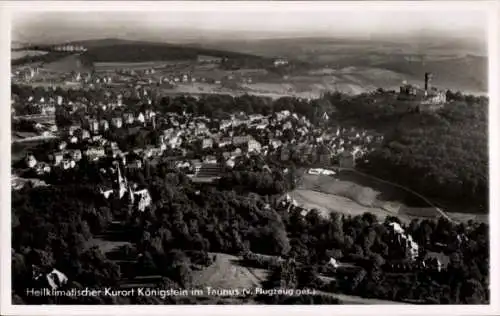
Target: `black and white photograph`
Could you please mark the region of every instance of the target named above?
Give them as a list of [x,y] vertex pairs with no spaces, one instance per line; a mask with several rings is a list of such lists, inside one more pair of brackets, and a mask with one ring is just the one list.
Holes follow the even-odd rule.
[[498,68],[498,49],[498,1],[398,2],[208,2],[81,2],[19,1],[0,4],[8,36],[1,39],[3,45],[2,94],[2,160],[2,301],[10,304],[1,314],[14,315],[17,307],[42,315],[35,307],[54,308],[64,304],[68,315],[78,310],[77,306],[134,305],[136,314],[153,305],[208,305],[197,310],[198,315],[211,305],[266,306],[288,305],[286,313],[297,305],[331,305],[330,315],[343,306],[376,305],[388,313],[393,308],[401,312],[430,304],[429,315],[449,306],[440,315],[467,311],[468,306],[476,306],[478,315],[495,308],[493,262],[500,264],[494,255],[498,217],[494,217],[494,194],[490,194],[490,164],[495,147],[492,131],[498,116]]

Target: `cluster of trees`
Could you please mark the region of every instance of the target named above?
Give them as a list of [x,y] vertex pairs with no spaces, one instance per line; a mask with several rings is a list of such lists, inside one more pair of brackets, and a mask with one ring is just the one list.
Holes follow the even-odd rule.
[[236,97],[229,95],[204,95],[199,98],[195,98],[187,96],[169,97],[164,97],[158,102],[156,106],[158,110],[167,112],[176,112],[180,114],[184,112],[205,115],[208,117],[222,119],[227,117],[227,113],[242,111],[248,114],[261,114],[266,115],[285,110],[304,115],[310,119],[317,117],[318,118],[325,112],[329,113],[334,110],[329,100],[325,99],[315,100],[311,100],[293,97],[283,97],[273,101],[272,98],[249,95],[244,95]]
[[34,188],[26,188],[12,193],[12,264],[13,292],[20,299],[28,303],[36,303],[33,297],[26,296],[26,289],[33,287],[32,272],[32,265],[38,266],[42,272],[48,273],[53,267],[70,276],[71,284],[76,287],[86,286],[95,287],[116,285],[119,280],[120,274],[118,266],[105,258],[99,250],[91,245],[92,236],[101,232],[110,220],[112,215],[99,207],[100,198],[92,187],[85,185],[78,185],[66,184],[66,186]]
[[135,149],[140,148],[144,148],[149,145],[159,145],[159,136],[162,134],[157,130],[148,129],[147,128],[138,128],[124,128],[108,130],[105,134],[106,139],[117,143],[120,149],[125,152],[130,152]]
[[[335,93],[324,95],[337,110],[336,115],[338,121],[345,122],[365,128],[372,128],[384,134],[385,140],[383,146],[362,159],[358,165],[361,169],[378,176],[407,186],[436,200],[445,202],[456,201],[463,205],[480,205],[478,209],[485,210],[488,186],[487,115],[488,99],[484,97],[477,97],[470,95],[464,95],[459,92],[447,91],[447,104],[441,109],[434,112],[417,113],[410,111],[411,105],[398,99],[397,93],[380,89],[374,92],[351,96]],[[370,163],[363,163],[366,158]]]
[[12,131],[29,132],[36,132],[35,125],[36,123],[33,121],[28,120],[24,119],[20,119],[22,120],[14,121],[12,123]]
[[[388,298],[399,300],[409,299],[434,303],[484,303],[488,301],[488,226],[483,224],[470,223],[457,225],[442,219],[438,221],[414,221],[403,227],[423,249],[421,257],[429,250],[442,252],[451,258],[449,268],[444,272],[423,271],[399,274],[384,270],[384,263],[405,260],[406,254],[397,250],[391,230],[370,214],[348,217],[333,213],[330,219],[324,219],[313,209],[304,218],[298,209],[287,212],[267,208],[266,204],[273,204],[273,197],[269,195],[238,195],[235,191],[193,186],[182,173],[174,173],[164,164],[146,167],[145,184],[150,191],[154,202],[146,212],[131,211],[126,204],[113,198],[106,200],[95,191],[95,183],[103,180],[87,174],[94,184],[57,186],[28,189],[13,192],[13,289],[20,300],[32,303],[22,292],[31,282],[30,266],[34,264],[47,268],[55,267],[67,274],[74,287],[89,286],[118,285],[121,279],[142,273],[161,275],[163,281],[177,288],[190,287],[194,270],[210,264],[212,259],[207,252],[220,252],[237,254],[250,252],[283,257],[287,263],[291,257],[296,264],[283,270],[282,261],[261,262],[247,255],[247,262],[274,270],[266,287],[271,288],[286,285],[292,288],[315,288],[324,291],[338,291],[367,297]],[[136,247],[123,251],[138,262],[130,268],[120,267],[110,261],[96,248],[92,248],[92,236],[104,232],[111,219],[120,214],[124,219],[125,235]],[[333,282],[321,280],[318,275],[334,273],[327,263],[330,258],[353,263],[360,268]],[[271,298],[263,296],[257,299],[267,303],[333,302],[327,296],[303,298],[277,297]],[[388,217],[387,222],[398,221]],[[90,167],[81,170],[93,171]]]
[[470,103],[459,101],[453,103],[436,113],[410,114],[399,120],[396,124],[395,132],[388,135],[382,147],[367,156],[369,163],[365,164],[361,163],[360,167],[374,174],[410,187],[421,193],[438,201],[448,201],[453,202],[457,205],[476,206],[478,211],[485,212],[488,192],[488,172],[487,107],[486,103]]
[[[387,268],[387,262],[406,262],[408,257],[395,242],[390,228],[378,222],[374,216],[367,213],[361,216],[346,217],[333,213],[330,219],[323,219],[313,209],[304,218],[296,211],[292,211],[290,215],[284,217],[291,248],[288,256],[296,259],[298,263],[294,278],[299,275],[301,266],[311,268],[316,277],[311,279],[309,286],[315,284],[320,288],[373,298],[401,300],[410,300],[422,302],[451,304],[468,303],[484,304],[488,302],[489,270],[488,230],[487,225],[474,223],[462,224],[454,224],[444,219],[437,221],[426,220],[422,221],[414,220],[408,225],[402,225],[420,246],[420,258],[425,258],[430,251],[439,251],[450,258],[450,263],[444,272],[418,270],[408,273],[398,273]],[[318,273],[331,274],[331,268],[326,264],[330,258],[355,264],[357,269],[342,272],[342,268],[336,272],[336,281],[326,284],[317,278]],[[397,218],[388,217],[386,222],[399,222]],[[457,236],[462,236],[459,243]]]
[[[208,187],[197,188],[190,185],[187,178],[181,174],[169,173],[163,177],[158,177],[158,172],[151,172],[157,176],[149,186],[153,200],[156,201],[151,211],[140,217],[132,217],[140,239],[148,228],[152,229],[151,234],[161,235],[157,242],[161,245],[182,245],[181,249],[204,250],[237,253],[245,249],[249,249],[259,253],[279,254],[288,252],[288,240],[281,217],[274,211],[265,208],[266,200],[253,197],[245,197],[237,194],[233,191],[223,191]],[[264,242],[270,239],[274,242]],[[157,232],[161,228],[162,233]]]
[[262,195],[277,195],[285,193],[289,188],[290,190],[292,183],[286,181],[290,179],[285,178],[281,172],[276,172],[273,174],[267,171],[259,171],[255,172],[242,170],[240,171],[233,171],[219,181],[219,187],[222,189],[236,190],[240,192],[253,192]]

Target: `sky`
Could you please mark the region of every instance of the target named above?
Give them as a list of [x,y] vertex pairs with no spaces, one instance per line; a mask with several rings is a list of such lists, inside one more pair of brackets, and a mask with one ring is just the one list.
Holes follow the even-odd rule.
[[486,26],[487,18],[483,11],[457,9],[450,7],[443,10],[411,10],[407,7],[392,9],[377,8],[373,10],[355,10],[330,6],[311,8],[302,11],[288,8],[267,10],[261,7],[242,8],[227,6],[219,10],[201,10],[194,7],[169,10],[168,6],[157,8],[154,12],[136,11],[111,12],[107,11],[81,12],[76,11],[54,12],[47,11],[13,12],[12,19],[12,41],[44,41],[79,40],[96,38],[125,37],[137,40],[159,39],[172,42],[188,41],[202,37],[206,39],[215,39],[248,38],[248,39],[303,36],[332,37],[370,37],[368,36],[434,34],[451,37],[460,36],[482,38],[486,37]]

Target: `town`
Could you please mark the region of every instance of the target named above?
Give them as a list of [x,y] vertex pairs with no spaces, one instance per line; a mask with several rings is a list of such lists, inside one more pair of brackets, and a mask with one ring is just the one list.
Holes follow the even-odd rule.
[[[379,40],[356,41],[304,38],[264,40],[250,44],[176,43],[100,37],[94,40],[27,41],[10,50],[20,55],[11,61],[11,143],[12,301],[16,304],[374,304],[489,304],[489,264],[487,96],[468,93],[465,77],[456,78],[443,52],[429,48],[429,61],[397,41],[382,49]],[[71,293],[103,289],[115,294],[78,297]],[[144,290],[149,293],[185,293],[181,295],[134,295]],[[41,295],[29,293],[70,293],[66,295]],[[469,85],[481,85],[480,79]]]
[[[234,170],[262,171],[274,176],[278,172],[283,177],[292,172],[289,163],[304,166],[300,170],[311,176],[336,177],[337,173],[347,170],[355,170],[357,162],[367,163],[369,154],[381,146],[385,136],[377,132],[352,126],[343,126],[334,120],[335,112],[317,112],[311,117],[285,109],[265,114],[241,111],[218,113],[201,109],[207,97],[194,97],[189,102],[191,106],[181,105],[182,96],[166,99],[148,86],[130,88],[131,93],[95,88],[89,91],[101,96],[95,101],[84,94],[49,88],[42,89],[16,85],[12,106],[14,144],[43,140],[53,145],[26,151],[13,166],[12,189],[21,190],[26,182],[33,187],[56,184],[54,174],[71,174],[82,168],[99,170],[101,182],[94,188],[104,199],[119,201],[140,212],[149,212],[155,202],[144,178],[140,183],[127,178],[148,166],[166,165],[170,170],[183,173],[197,188],[221,185]],[[424,254],[411,236],[405,234],[398,221],[385,223],[392,233],[387,241],[410,261],[389,261],[384,268],[396,271],[410,271],[425,269],[440,271],[446,268],[447,257]],[[310,211],[287,194],[284,198],[277,198],[275,202],[266,206],[307,217]],[[359,266],[340,262],[338,257],[330,257],[328,265],[339,274],[353,275],[359,272]],[[68,277],[58,269],[46,274],[53,291],[68,282]],[[290,179],[293,187],[300,180],[301,174],[295,170]],[[236,102],[252,102],[252,96],[240,96]],[[310,102],[297,98],[296,102]]]

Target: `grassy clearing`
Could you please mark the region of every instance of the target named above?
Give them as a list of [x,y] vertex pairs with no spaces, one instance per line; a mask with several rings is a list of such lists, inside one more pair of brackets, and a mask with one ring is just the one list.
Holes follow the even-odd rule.
[[28,50],[24,50],[22,51],[11,51],[11,60],[15,60],[20,59],[26,57],[35,56],[39,56],[47,54],[49,52],[43,51],[36,51]]
[[316,208],[321,211],[325,215],[333,211],[351,215],[359,215],[365,212],[370,212],[382,219],[388,215],[397,216],[404,221],[408,221],[414,218],[435,218],[439,215],[435,210],[420,199],[416,198],[410,193],[402,189],[391,185],[351,171],[341,171],[335,177],[311,175],[307,174],[304,176],[300,187],[291,194],[296,199],[298,203],[308,208]]
[[366,212],[372,213],[382,220],[388,215],[398,215],[395,213],[391,213],[380,208],[374,207],[364,206],[348,198],[337,195],[331,194],[310,190],[296,189],[289,195],[298,202],[298,204],[307,209],[312,209],[314,208],[318,210],[322,216],[329,217],[330,213],[334,212],[352,216],[361,215]]
[[212,265],[203,270],[195,272],[193,275],[194,284],[199,287],[209,286],[214,288],[231,289],[252,288],[261,286],[262,281],[266,279],[268,271],[261,269],[248,268],[238,264],[239,257],[221,253],[211,253],[216,256],[216,259]]

